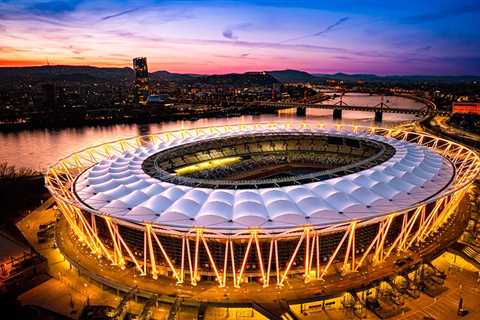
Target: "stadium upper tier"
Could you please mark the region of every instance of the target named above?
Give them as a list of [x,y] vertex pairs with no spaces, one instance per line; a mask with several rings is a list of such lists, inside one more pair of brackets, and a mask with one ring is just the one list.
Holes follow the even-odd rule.
[[159,179],[177,184],[197,187],[239,189],[263,188],[302,184],[319,181],[367,169],[388,159],[395,153],[395,149],[387,144],[363,138],[314,133],[278,133],[246,134],[230,137],[215,138],[173,147],[155,154],[144,161],[142,167],[146,173]]
[[306,225],[321,227],[337,225],[354,220],[363,221],[414,208],[448,190],[455,173],[454,167],[449,160],[433,150],[416,143],[372,133],[369,129],[342,130],[300,125],[250,125],[238,130],[222,130],[215,127],[182,132],[169,133],[137,140],[134,148],[130,145],[121,152],[115,152],[77,174],[73,189],[76,199],[71,199],[83,210],[110,216],[119,220],[136,224],[150,224],[180,231],[200,227],[232,234],[251,228],[258,228],[275,234]]

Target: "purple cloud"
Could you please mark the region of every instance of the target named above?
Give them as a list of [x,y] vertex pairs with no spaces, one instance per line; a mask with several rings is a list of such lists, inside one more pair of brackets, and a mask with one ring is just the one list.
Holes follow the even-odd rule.
[[233,32],[240,30],[244,30],[249,28],[253,25],[250,23],[242,23],[240,24],[239,24],[227,27],[222,33],[223,37],[224,37],[230,40],[237,40],[240,38]]
[[110,15],[102,17],[101,20],[104,21],[108,20],[122,16],[127,15],[134,12],[139,10],[141,8],[133,8],[135,9],[124,10],[126,11],[119,12],[115,14]]
[[224,30],[222,34],[225,38],[232,40],[236,40],[239,38],[235,36],[234,37],[233,30],[229,29],[225,30]]
[[431,51],[432,47],[431,45],[426,45],[428,46],[421,47],[416,49],[415,51],[418,52],[424,52]]
[[330,32],[335,29],[342,24],[343,24],[349,20],[349,17],[344,17],[338,20],[334,23],[328,26],[323,30],[312,35],[315,36],[319,36],[324,34]]
[[342,17],[334,23],[327,26],[327,27],[320,31],[313,34],[306,35],[281,41],[281,43],[289,42],[308,38],[315,37],[323,35],[332,31],[349,20],[349,17]]

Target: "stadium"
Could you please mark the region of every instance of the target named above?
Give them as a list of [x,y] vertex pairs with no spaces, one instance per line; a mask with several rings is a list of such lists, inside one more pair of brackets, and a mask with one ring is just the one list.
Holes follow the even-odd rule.
[[[280,122],[221,126],[164,132],[107,143],[71,154],[48,169],[45,183],[55,199],[69,233],[91,252],[94,261],[106,261],[118,268],[119,280],[109,278],[109,286],[127,282],[119,275],[134,274],[136,279],[170,280],[184,287],[194,288],[202,283],[232,289],[253,285],[280,288],[289,282],[305,283],[320,287],[330,278],[340,275],[364,275],[371,267],[389,263],[408,266],[410,254],[419,259],[443,250],[442,236],[452,237],[465,220],[459,209],[464,195],[480,170],[480,159],[475,152],[462,145],[426,134],[386,128],[339,125],[328,126],[312,122]],[[65,246],[59,243],[66,256],[71,256]],[[386,268],[385,273],[399,271]]]

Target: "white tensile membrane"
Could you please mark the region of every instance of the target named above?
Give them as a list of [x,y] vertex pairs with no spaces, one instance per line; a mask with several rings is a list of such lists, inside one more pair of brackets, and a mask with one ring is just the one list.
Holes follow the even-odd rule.
[[[135,151],[126,153],[103,160],[81,174],[76,181],[75,190],[78,198],[85,206],[119,218],[135,222],[159,224],[172,227],[184,228],[196,226],[226,230],[244,229],[250,227],[272,228],[280,230],[308,224],[327,226],[356,219],[366,219],[384,215],[410,207],[436,194],[448,186],[454,171],[450,162],[430,149],[408,142],[380,136],[363,134],[363,138],[374,140],[389,144],[395,148],[395,154],[385,162],[362,171],[322,181],[274,188],[228,189],[199,188],[179,185],[153,178],[143,171],[142,164],[145,159],[168,148],[205,139],[230,137],[240,134],[235,132],[220,133],[216,132],[199,137],[187,137],[166,143],[153,144],[139,148]],[[341,133],[346,136],[354,136],[350,133]]]

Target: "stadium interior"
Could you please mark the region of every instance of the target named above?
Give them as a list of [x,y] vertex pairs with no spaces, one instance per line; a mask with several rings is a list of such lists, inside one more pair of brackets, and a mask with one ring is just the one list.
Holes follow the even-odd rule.
[[213,139],[205,141],[200,144],[192,143],[168,149],[149,157],[143,164],[143,170],[153,177],[173,179],[180,184],[199,186],[217,184],[227,186],[220,181],[235,181],[231,188],[281,186],[312,181],[320,181],[367,169],[391,158],[395,154],[395,149],[389,145],[381,142],[353,137],[343,137],[331,135],[321,135],[301,136],[290,133],[282,135],[245,135],[219,139]]

